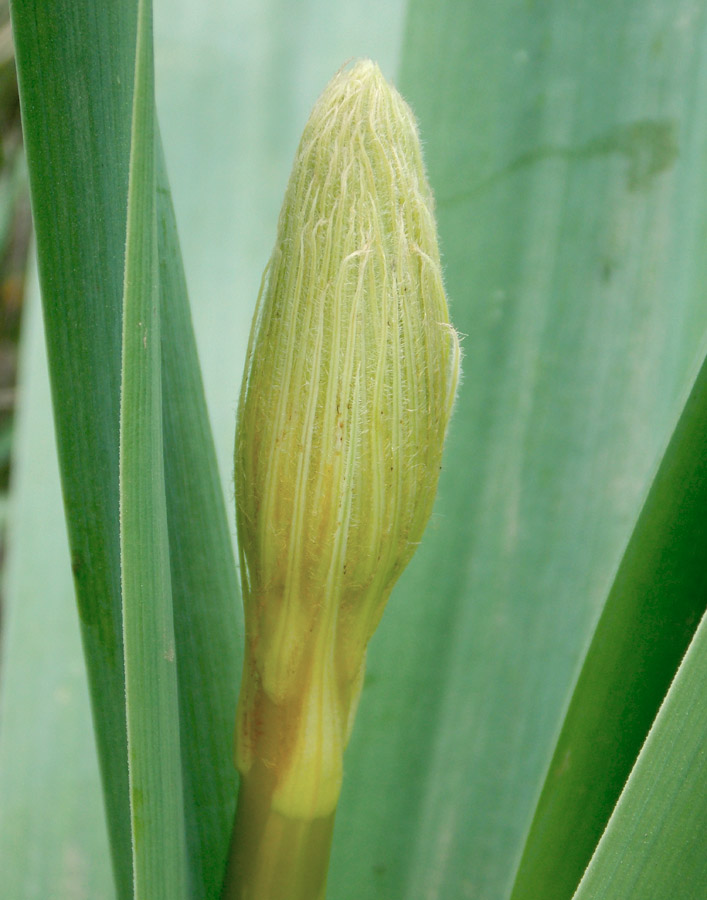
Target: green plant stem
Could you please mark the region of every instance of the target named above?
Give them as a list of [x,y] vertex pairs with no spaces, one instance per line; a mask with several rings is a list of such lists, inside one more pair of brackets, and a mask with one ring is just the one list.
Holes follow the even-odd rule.
[[226,877],[222,900],[324,900],[328,865],[335,815],[335,811],[325,817],[309,819],[294,819],[277,812],[272,805],[274,782],[273,773],[259,760],[255,760],[247,775],[242,776]]

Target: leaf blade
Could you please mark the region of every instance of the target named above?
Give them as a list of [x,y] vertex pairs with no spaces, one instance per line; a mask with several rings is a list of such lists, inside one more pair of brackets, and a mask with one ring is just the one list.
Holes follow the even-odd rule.
[[158,245],[156,203],[156,132],[154,110],[154,69],[152,43],[152,8],[149,0],[139,0],[128,193],[125,261],[120,422],[120,533],[126,720],[135,900],[187,897],[187,871],[178,706],[176,659],[164,470]]
[[707,706],[704,701],[707,678],[707,620],[706,616],[700,624],[602,838],[574,897],[579,900],[616,897],[656,899],[667,896],[682,900],[694,900],[703,894],[707,876],[707,859],[704,853],[704,837],[707,826],[707,792],[704,779],[704,762],[707,743]]
[[178,651],[177,661],[185,812],[192,898],[219,896],[235,807],[237,776],[232,753],[234,718],[242,657],[243,616],[238,601],[240,591],[203,390],[166,167],[160,141],[157,166],[157,207],[160,266],[161,344],[163,379],[163,420],[165,451],[165,476],[175,634]]
[[[649,477],[676,417],[705,329],[703,254],[699,252],[704,190],[701,150],[704,139],[702,45],[705,21],[698,15],[690,32],[670,27],[688,8],[658,3],[525,5],[412,2],[404,48],[400,87],[418,116],[437,208],[452,320],[465,335],[465,374],[450,435],[434,521],[394,596],[369,651],[370,683],[364,692],[347,762],[347,776],[375,786],[379,803],[362,796],[344,797],[369,824],[362,840],[350,834],[348,878],[341,877],[341,897],[372,896],[501,898],[510,894],[513,874],[578,666],[633,524]],[[627,125],[645,137],[646,165],[641,186],[634,188]],[[353,880],[360,857],[375,861],[363,870],[363,886]],[[647,47],[659,47],[648,66]]]
[[541,889],[548,898],[572,897],[590,860],[707,605],[707,573],[704,566],[704,548],[707,543],[707,472],[703,463],[707,456],[707,361],[701,369],[659,467],[618,570],[580,673],[537,807],[516,879],[511,900],[535,897]]
[[27,0],[16,0],[11,7],[23,125],[36,239],[60,468],[83,647],[88,662],[90,693],[111,837],[110,844],[119,898],[132,897],[131,843],[129,818],[118,532],[118,433],[122,294],[130,115],[135,39],[135,13],[120,3],[105,4],[95,16],[93,3],[54,3],[50,7]]
[[[25,134],[32,171],[33,205],[44,275],[42,280],[63,480],[96,727],[121,898],[132,896],[132,884],[126,754],[118,541],[118,413],[121,341],[121,309],[133,71],[135,54],[135,14],[123,4],[57,3],[49,9],[19,0],[13,8],[25,118]],[[193,635],[179,661],[179,677],[186,686],[181,703],[185,751],[184,778],[189,779],[189,758],[209,757],[208,776],[190,782],[187,810],[190,833],[190,861],[195,890],[214,893],[226,844],[235,788],[228,708],[235,694],[240,666],[235,568],[222,498],[217,490],[209,425],[193,347],[194,341],[166,177],[162,166],[158,193],[160,256],[163,272],[175,277],[163,283],[164,419],[168,437],[164,460],[170,482],[167,492],[178,640]],[[200,692],[213,695],[213,702],[197,708],[192,700]],[[219,842],[223,850],[205,852],[205,840]],[[192,463],[203,454],[201,467]]]

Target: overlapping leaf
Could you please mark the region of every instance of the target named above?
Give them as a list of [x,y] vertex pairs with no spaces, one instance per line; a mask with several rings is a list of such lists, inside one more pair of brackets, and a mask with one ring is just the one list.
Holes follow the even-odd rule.
[[[707,570],[704,564],[707,533],[707,361],[702,367],[659,468],[619,568],[582,669],[544,785],[514,887],[513,900],[539,896],[571,899],[601,836],[672,680],[707,605]],[[684,726],[680,712],[664,712],[662,730],[682,735]],[[698,806],[707,806],[707,796],[696,784],[692,794]],[[689,856],[695,835],[683,834],[682,849]],[[700,882],[693,882],[692,891],[698,895]]]
[[[19,1],[13,11],[38,243],[64,491],[99,749],[106,788],[116,873],[121,898],[132,895],[131,838],[129,825],[118,531],[118,441],[123,277],[137,5],[54,4],[50,10]],[[217,894],[235,797],[230,742],[239,668],[237,594],[234,564],[205,409],[164,166],[159,157],[157,205],[159,252],[166,273],[160,284],[152,271],[153,287],[160,285],[163,312],[164,428],[169,435],[164,464],[168,475],[167,504],[177,640],[186,644],[178,654],[183,779],[187,787],[186,814],[194,897]],[[194,702],[205,694],[213,698],[208,707]],[[165,749],[154,747],[156,759]]]

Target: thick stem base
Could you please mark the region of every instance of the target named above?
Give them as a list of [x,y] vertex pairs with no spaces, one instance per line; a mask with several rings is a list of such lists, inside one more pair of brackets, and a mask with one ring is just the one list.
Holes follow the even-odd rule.
[[287,817],[272,808],[272,778],[261,763],[256,761],[247,775],[242,777],[222,900],[324,900],[335,812],[325,817],[306,820]]

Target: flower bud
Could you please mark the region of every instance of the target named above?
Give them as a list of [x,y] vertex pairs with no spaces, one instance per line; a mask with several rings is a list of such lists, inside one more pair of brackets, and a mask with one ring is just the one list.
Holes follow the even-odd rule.
[[448,322],[431,193],[425,174],[415,120],[408,106],[370,60],[336,74],[314,107],[299,145],[281,213],[274,252],[266,269],[252,329],[238,411],[235,458],[237,521],[246,621],[246,657],[237,728],[237,765],[245,775],[256,760],[270,775],[274,806],[291,817],[327,816],[335,807],[340,787],[342,753],[348,739],[362,680],[365,650],[393,586],[420,541],[435,499],[444,439],[456,391],[460,356],[457,334]]

